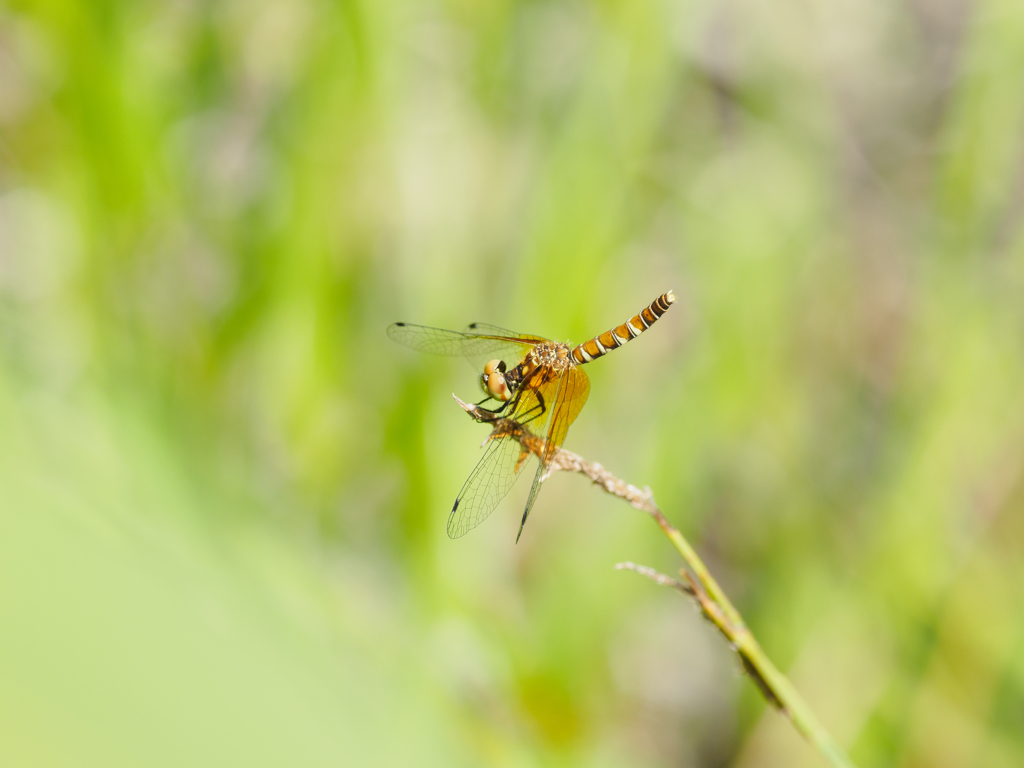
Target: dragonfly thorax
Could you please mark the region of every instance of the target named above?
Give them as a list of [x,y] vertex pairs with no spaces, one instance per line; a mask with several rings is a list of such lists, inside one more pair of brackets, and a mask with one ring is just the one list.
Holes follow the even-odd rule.
[[481,376],[481,386],[485,394],[499,401],[506,402],[511,399],[513,393],[505,376],[507,368],[505,361],[495,359],[487,363]]

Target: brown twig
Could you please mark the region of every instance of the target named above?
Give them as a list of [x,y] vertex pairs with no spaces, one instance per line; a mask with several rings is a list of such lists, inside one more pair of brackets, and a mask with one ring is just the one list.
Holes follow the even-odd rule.
[[[744,669],[770,704],[789,718],[797,730],[835,766],[853,768],[853,763],[819,722],[796,690],[765,654],[737,611],[687,540],[667,519],[655,503],[650,488],[640,489],[614,476],[599,464],[590,462],[570,451],[560,449],[549,456],[544,480],[554,471],[574,472],[585,476],[607,493],[618,497],[651,516],[682,557],[689,570],[681,569],[682,581],[671,578],[648,567],[628,562],[618,564],[615,568],[631,570],[691,597],[697,604],[703,616],[719,630],[737,654]],[[497,418],[476,406],[464,402],[453,395],[462,408],[474,419],[491,425],[492,431],[488,439],[509,438],[517,440],[524,449],[540,458],[544,455],[545,441],[511,419]]]

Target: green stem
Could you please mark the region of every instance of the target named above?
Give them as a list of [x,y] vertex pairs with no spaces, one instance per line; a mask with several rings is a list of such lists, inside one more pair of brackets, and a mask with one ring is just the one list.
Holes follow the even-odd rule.
[[836,768],[855,768],[854,764],[819,721],[803,698],[767,656],[733,605],[696,552],[679,530],[670,524],[659,509],[651,501],[647,510],[652,515],[693,573],[706,595],[721,611],[723,617],[716,617],[702,601],[699,590],[696,596],[704,612],[731,642],[746,668],[767,698],[789,717],[795,728]]

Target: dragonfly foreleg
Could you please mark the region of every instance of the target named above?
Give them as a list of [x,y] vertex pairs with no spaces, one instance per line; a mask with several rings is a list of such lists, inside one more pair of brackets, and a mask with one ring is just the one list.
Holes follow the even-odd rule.
[[[489,397],[472,406],[470,413],[477,420],[483,422],[494,422],[501,418],[509,418],[511,414],[515,414],[521,402],[526,390],[520,390],[511,400],[502,403],[497,409],[489,409],[481,407],[481,404],[493,398]],[[514,418],[519,424],[524,425],[543,415],[547,409],[543,395],[538,391],[533,390],[538,402]]]
[[[508,409],[509,405],[517,401],[514,400],[506,402],[496,409],[481,408],[481,404],[492,398],[486,398],[474,406],[477,412],[489,414],[495,418],[501,416],[506,409]],[[484,419],[487,420],[494,420],[492,419]]]
[[489,409],[481,407],[481,404],[495,398],[488,397],[471,407],[464,406],[469,413],[478,421],[491,423],[507,417],[509,410],[514,411],[521,399],[521,393],[509,401],[504,402],[496,409]]

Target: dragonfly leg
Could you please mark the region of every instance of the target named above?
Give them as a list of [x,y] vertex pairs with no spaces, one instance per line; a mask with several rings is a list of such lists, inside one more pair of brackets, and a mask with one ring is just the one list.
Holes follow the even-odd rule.
[[489,409],[480,407],[483,403],[495,398],[487,397],[475,405],[477,411],[493,415],[496,417],[500,415],[504,415],[503,412],[514,411],[520,401],[522,392],[510,400],[504,402],[498,407],[494,409]]
[[[506,417],[510,408],[514,412],[520,400],[521,395],[508,401],[504,402],[496,409],[489,409],[481,407],[480,404],[475,404],[472,408],[471,415],[480,422],[494,422],[501,418]],[[480,402],[486,402],[489,397]]]
[[[506,410],[508,406],[507,402],[500,407],[496,409],[489,409],[480,407],[480,404],[476,404],[474,407],[477,412],[485,414],[488,414],[496,419],[504,414],[501,413]],[[495,420],[493,419],[485,419],[488,420]]]
[[543,415],[546,411],[546,405],[542,394],[537,390],[536,395],[538,400],[538,404],[522,415],[525,415],[539,408],[538,412],[529,418],[518,422],[522,425],[524,425]]
[[[479,421],[490,422],[507,417],[515,412],[519,405],[526,390],[520,390],[511,400],[503,402],[497,409],[489,409],[481,407],[481,403],[494,398],[486,398],[473,406],[473,414]],[[519,416],[519,424],[527,424],[545,413],[547,409],[543,396],[540,392],[535,392],[538,403]],[[524,419],[529,414],[534,414]]]

